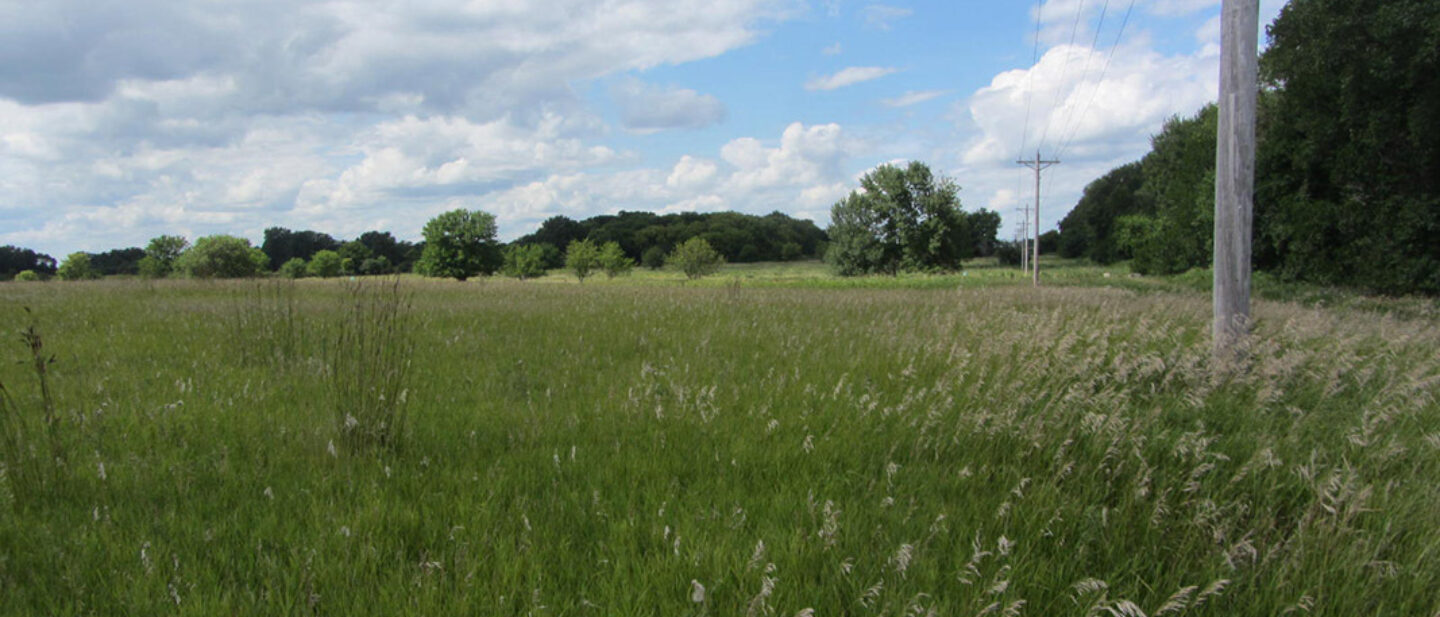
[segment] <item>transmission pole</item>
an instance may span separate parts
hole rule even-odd
[[[1022,220],[1020,228],[1021,259],[1022,273],[1028,276],[1029,270],[1029,210],[1025,207],[1021,207],[1022,215]]]
[[[1040,194],[1041,172],[1052,165],[1059,164],[1060,160],[1042,160],[1037,149],[1035,160],[1017,160],[1016,163],[1033,169],[1035,173],[1035,186],[1034,231],[1033,255],[1031,259],[1031,271],[1033,278],[1033,285],[1039,287],[1039,270],[1038,265],[1040,225]]]
[[[1213,350],[1216,357],[1235,356],[1237,344],[1248,331],[1250,309],[1252,220],[1255,161],[1255,118],[1257,95],[1258,0],[1222,0],[1222,50],[1218,112],[1213,281]]]

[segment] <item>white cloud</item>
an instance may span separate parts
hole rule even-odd
[[[906,107],[928,101],[944,95],[949,91],[941,90],[931,90],[929,91],[908,91],[898,97],[886,99],[882,99],[882,104],[891,107]]]
[[[630,77],[612,88],[612,93],[621,111],[622,120],[625,128],[638,132],[646,133],[675,128],[699,128],[722,122],[726,116],[725,106],[715,97],[688,89],[651,85]]]
[[[1167,57],[1145,46],[1144,39],[1139,37],[1117,51],[1106,69],[1109,50],[1096,51],[1083,46],[1057,46],[1047,51],[1034,67],[1003,72],[959,106],[964,126],[973,126],[975,131],[963,149],[955,176],[968,179],[971,194],[988,196],[982,205],[1000,211],[1006,218],[1005,236],[1019,218],[1013,209],[1034,199],[1032,172],[1015,165],[1016,157],[1031,157],[1038,148],[1046,159],[1059,157],[1062,162],[1043,173],[1041,227],[1048,230],[1073,204],[1083,186],[1114,167],[1138,158],[1148,151],[1149,139],[1173,115],[1190,115],[1216,97],[1219,59],[1209,50]]]
[[[848,67],[834,74],[810,79],[805,85],[806,90],[815,91],[819,90],[828,91],[876,79],[896,72],[900,69],[888,67]]]
[[[740,138],[727,143],[721,150],[721,157],[737,170],[726,181],[732,189],[747,192],[759,189],[787,186],[810,186],[843,177],[841,163],[848,153],[849,144],[838,124],[830,124],[807,127],[797,122],[788,126],[783,133],[778,147],[767,147],[752,138]]]
[[[862,12],[865,23],[868,27],[884,30],[891,30],[893,22],[913,14],[913,10],[906,8],[880,4],[872,4],[865,7]]]
[[[838,55],[843,52],[843,48],[841,42],[837,42],[822,49],[821,54],[828,56]]]
[[[694,189],[709,186],[717,176],[718,168],[714,162],[708,160],[696,158],[685,154],[675,165],[672,171],[666,180],[666,186],[678,189]]]

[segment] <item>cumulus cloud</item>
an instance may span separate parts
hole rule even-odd
[[[908,91],[898,97],[885,99],[882,99],[882,104],[889,107],[906,107],[928,101],[944,95],[949,91],[941,90],[930,90],[928,91]]]
[[[805,84],[805,89],[812,91],[828,91],[876,79],[896,72],[900,69],[889,67],[847,67],[834,74],[810,79]]]
[[[1002,72],[957,107],[959,121],[973,131],[962,152],[957,176],[970,179],[972,194],[986,196],[982,205],[1003,212],[1008,226],[1019,220],[1013,208],[1033,201],[1033,173],[1014,164],[1017,157],[1031,157],[1037,149],[1047,159],[1059,157],[1063,163],[1046,171],[1042,190],[1042,228],[1050,228],[1073,204],[1083,186],[1114,167],[1142,156],[1148,149],[1149,138],[1173,115],[1189,115],[1214,99],[1218,86],[1218,58],[1209,47],[1193,54],[1165,55],[1145,46],[1142,39],[1110,55],[1109,50],[1095,50],[1085,46],[1058,45],[1048,50],[1033,67]]]
[[[612,95],[620,108],[624,127],[633,131],[645,133],[674,128],[700,128],[722,122],[726,116],[726,109],[722,102],[713,96],[678,87],[647,84],[637,79],[631,78],[622,81],[612,89]]]
[[[439,0],[400,4],[367,0],[262,0],[239,3],[197,3],[150,0],[100,4],[83,0],[0,4],[0,207],[0,243],[15,242],[54,252],[138,244],[159,233],[258,233],[266,224],[312,225],[340,234],[388,225],[401,236],[419,232],[416,218],[446,203],[628,159],[597,142],[608,130],[575,90],[592,79],[717,56],[755,41],[767,25],[795,14],[797,0],[559,0],[542,4]],[[623,124],[636,131],[710,125],[724,117],[724,107],[710,95],[637,83],[621,90]]]

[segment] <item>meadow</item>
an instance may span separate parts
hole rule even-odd
[[[964,276],[836,280],[803,265],[735,266],[718,276],[684,286],[665,272],[577,284],[560,274],[533,281],[124,281],[0,284],[0,381],[4,387],[4,474],[0,484],[0,614],[13,615],[1213,615],[1440,615],[1440,332],[1431,302],[1257,300],[1255,335],[1242,365],[1215,365],[1209,351],[1209,299],[1184,280],[1153,281],[1082,267],[1053,269],[1052,285],[1032,290],[1012,270],[973,268]]]

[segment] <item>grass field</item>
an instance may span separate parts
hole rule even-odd
[[[1208,347],[1209,300],[1182,280],[1151,281],[1079,266],[1051,269],[1053,286],[1032,290],[1006,269],[974,267],[964,276],[839,280],[804,264],[735,267],[697,284],[681,285],[667,272],[575,284],[556,274],[537,281],[365,281],[242,282],[122,281],[0,284],[0,379],[8,393],[0,500],[0,615],[1088,615],[1440,615],[1440,331],[1430,303],[1369,301],[1395,310],[1260,301],[1247,366],[1212,367]],[[33,324],[42,338],[47,398],[22,334]]]

